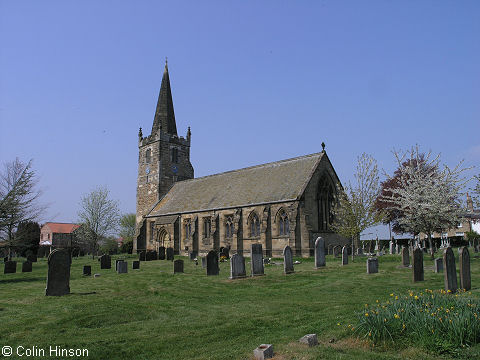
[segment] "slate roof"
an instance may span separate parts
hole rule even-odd
[[[159,201],[147,216],[150,217],[226,208],[230,208],[299,199],[325,152],[313,154],[221,173],[193,179],[177,182],[172,187],[168,193]]]

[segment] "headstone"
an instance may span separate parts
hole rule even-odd
[[[294,273],[293,256],[291,248],[289,246],[285,246],[284,251],[283,249],[284,263],[284,273],[287,274]]]
[[[9,256],[7,256],[3,258],[4,263],[6,263],[8,260],[9,262],[8,257]]]
[[[467,291],[471,289],[471,282],[470,261],[470,257],[469,252],[467,247],[461,247],[459,257],[460,279],[460,288],[465,290],[466,291]]]
[[[345,245],[342,249],[342,266],[347,265],[348,263],[348,251],[346,246]]]
[[[159,246],[158,255],[158,259],[161,260],[165,260],[165,247],[161,246],[160,248]]]
[[[62,296],[70,293],[70,289],[69,285],[71,260],[70,255],[66,250],[60,249],[55,249],[49,254],[48,259],[48,271],[46,289],[46,296]]]
[[[217,252],[213,250],[211,250],[207,255],[206,259],[207,267],[207,275],[219,275],[219,260]]]
[[[396,253],[399,254],[400,254],[401,248],[399,244],[397,244],[396,247]]]
[[[221,256],[226,257],[224,258],[228,259],[230,258],[229,253],[229,248],[225,247],[224,247],[221,252]]]
[[[148,250],[146,254],[146,261],[151,261],[158,260],[158,256],[156,251],[152,250]]]
[[[132,269],[140,269],[140,261],[133,261],[132,264]]]
[[[299,339],[300,344],[301,343],[306,344],[310,347],[318,345],[318,341],[317,334],[308,334]]]
[[[201,257],[202,267],[203,268],[205,269],[207,266],[207,261],[206,257]]]
[[[190,260],[194,260],[197,256],[197,252],[193,251],[189,253],[189,258]]]
[[[413,275],[413,282],[424,281],[424,275],[423,256],[423,252],[420,248],[416,248],[413,252],[413,259],[412,263]]]
[[[90,276],[91,274],[91,266],[89,265],[84,265],[83,268],[83,275],[86,276]]]
[[[361,256],[362,254],[363,256],[363,248],[357,248],[357,255]]]
[[[139,254],[139,261],[146,261],[146,253],[145,251],[141,251]]]
[[[443,255],[444,281],[445,291],[449,291],[453,293],[457,291],[457,278],[455,262],[455,258],[452,250],[449,245],[444,251]]]
[[[231,257],[230,262],[230,268],[231,272],[230,275],[230,279],[246,278],[246,275],[245,260],[243,256],[239,254],[235,254]]]
[[[434,261],[434,272],[437,273],[443,272],[443,259],[441,258],[436,258]]]
[[[401,251],[402,261],[402,266],[407,267],[409,267],[410,263],[410,260],[409,251],[407,247],[403,246]]]
[[[369,251],[367,252],[372,253],[375,251],[375,243],[372,239],[372,241],[370,241],[369,246]]]
[[[12,261],[4,260],[5,261],[4,266],[4,274],[11,273],[16,273],[16,261]]]
[[[378,259],[376,258],[368,258],[367,261],[367,274],[378,273]]]
[[[390,241],[389,244],[389,250],[390,254],[395,254],[395,249],[393,241]]]
[[[128,264],[127,262],[122,260],[123,261],[119,261],[117,267],[117,273],[119,274],[128,273]]]
[[[263,258],[263,261],[264,265],[270,264],[270,258]]]
[[[333,245],[328,245],[327,250],[327,255],[332,255],[333,253]],[[317,239],[318,241],[318,238]]]
[[[166,260],[169,261],[173,261],[174,259],[174,249],[170,247],[166,249]]]
[[[111,269],[111,258],[110,256],[105,254],[106,255],[103,255],[99,258],[101,266],[100,265],[101,269]]]
[[[273,358],[273,346],[270,344],[263,344],[259,346],[254,350],[254,358],[257,360],[261,360]]]
[[[254,276],[264,275],[263,253],[261,244],[251,244],[251,275]]]
[[[173,272],[174,274],[179,273],[184,273],[184,261],[180,259],[178,259],[173,261]]]
[[[119,270],[118,269],[118,263],[124,261],[123,259],[119,259],[115,260],[115,271]]]
[[[315,242],[315,268],[324,267],[326,263],[325,250],[325,242],[323,238],[319,237],[318,237]]]
[[[37,256],[33,254],[29,254],[27,257],[27,261],[33,262],[37,262]]]
[[[340,245],[337,245],[333,247],[333,254],[335,258],[339,257],[341,252],[341,248]]]
[[[28,261],[24,261],[22,265],[22,273],[25,272],[32,272],[32,262]]]

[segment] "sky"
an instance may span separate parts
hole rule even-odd
[[[392,174],[396,167],[392,149],[406,150],[418,144],[422,151],[440,154],[443,163],[453,167],[463,160],[469,176],[480,173],[480,1],[474,1],[204,1],[122,1],[116,0],[29,1],[0,0],[0,163],[12,162],[17,157],[26,163],[31,158],[43,193],[41,200],[50,206],[42,221],[76,222],[81,197],[98,186],[107,186],[112,198],[118,200],[122,213],[135,212],[138,149],[138,129],[142,126],[144,137],[150,133],[165,62],[167,56],[178,134],[185,137],[189,125],[192,133],[191,160],[197,177],[318,152],[323,140],[328,155],[342,183],[353,182],[357,158],[364,152],[374,157],[385,174]],[[368,230],[364,233],[388,237],[388,230],[383,227]]]

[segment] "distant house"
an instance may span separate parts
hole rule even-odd
[[[68,223],[61,223],[47,222],[41,227],[40,238],[40,246],[51,246],[54,248],[62,247],[66,247],[70,245],[72,238],[73,231],[80,227],[80,224]]]

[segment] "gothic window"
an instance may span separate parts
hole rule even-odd
[[[152,222],[150,222],[150,241],[153,242],[154,240],[154,230],[155,224],[152,220]]]
[[[256,213],[254,212],[253,212],[250,218],[250,237],[259,237],[260,235],[260,222],[258,217]]]
[[[147,164],[151,162],[151,149],[147,149],[146,154],[146,162]]]
[[[289,222],[288,217],[285,211],[282,209],[278,216],[279,234],[280,235],[289,235]]]
[[[233,216],[228,216],[225,223],[225,228],[226,238],[232,238],[234,234],[234,227]]]
[[[184,225],[185,231],[185,239],[190,239],[191,235],[191,224],[190,220],[187,220]]]
[[[171,151],[171,162],[174,163],[178,163],[178,149],[176,148],[172,148]]]
[[[320,180],[317,192],[318,223],[319,225],[318,227],[320,231],[324,231],[329,230],[331,225],[333,221],[333,210],[335,198],[335,192],[332,180],[330,178],[328,175],[324,175]]]
[[[210,217],[206,217],[208,218],[204,218],[204,238],[206,238],[210,237],[211,229],[211,221]]]

